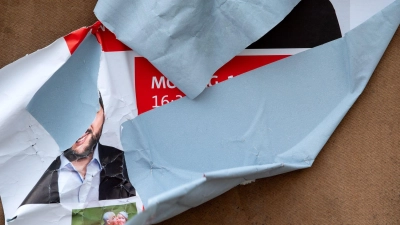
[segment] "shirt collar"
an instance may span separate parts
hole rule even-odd
[[[99,157],[98,148],[99,144],[97,144],[94,151],[93,157],[90,163],[94,161],[96,161],[98,166],[99,166],[99,169],[101,169],[101,165]],[[72,163],[63,155],[65,154],[61,154],[60,157],[61,162],[60,169],[64,168]]]
[[[95,149],[92,161],[97,161],[98,166],[99,164],[99,169],[101,169],[101,165],[99,157],[99,152],[98,148],[99,144],[97,144]]]

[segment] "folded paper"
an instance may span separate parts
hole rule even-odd
[[[61,150],[69,148],[73,142],[75,142],[91,123],[98,108],[98,96],[97,79],[99,68],[100,54],[101,50],[94,36],[90,34],[80,45],[68,61],[56,72],[51,77],[35,94],[27,107],[28,112],[51,134],[58,144]]]
[[[185,98],[183,93],[144,58],[120,42],[99,22],[88,28],[82,28],[58,40],[48,47],[25,57],[0,70],[0,100],[3,106],[0,114],[0,164],[4,169],[0,171],[0,192],[8,224],[46,224],[75,225],[87,223],[98,224],[118,217],[120,221],[134,218],[129,224],[156,223],[202,203],[244,182],[311,166],[316,156],[340,121],[362,91],[399,24],[400,0],[396,2],[341,38],[310,50],[302,49],[247,49],[215,73],[207,84],[208,88],[194,99]],[[321,2],[330,9],[325,20],[334,28],[329,38],[310,46],[299,45],[294,47],[311,47],[339,37],[339,31],[331,6]],[[75,145],[85,144],[89,137],[96,137],[87,154],[71,151]],[[84,174],[75,161],[90,159]],[[185,19],[179,16],[176,28]],[[36,215],[43,212],[47,212],[45,218]],[[173,37],[188,35],[184,31]],[[173,54],[170,60],[181,56]],[[278,25],[274,29],[280,30],[283,26]],[[303,0],[303,4],[315,0]],[[220,46],[214,46],[216,53]],[[258,67],[276,61],[268,66]]]
[[[140,174],[132,179],[133,185],[138,188],[148,210],[134,218],[130,224],[142,224],[146,221],[156,223],[202,203],[216,196],[246,180],[270,176],[311,166],[315,158],[343,117],[363,90],[400,23],[400,1],[398,0],[350,32],[344,37],[266,66],[207,89],[196,100],[182,99],[148,112],[122,125],[122,142],[129,165],[128,170]]]
[[[252,43],[270,30],[282,20],[300,0],[270,0],[266,1],[252,0],[239,1],[235,0],[201,1],[179,1],[172,0],[163,2],[155,1],[98,1],[94,12],[99,20],[116,35],[118,39],[146,58],[182,91],[190,98],[194,98],[203,91],[215,71]]]

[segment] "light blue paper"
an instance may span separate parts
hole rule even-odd
[[[99,107],[97,84],[97,78],[99,69],[100,55],[101,49],[94,35],[89,34],[66,63],[38,90],[28,105],[27,109],[55,140],[62,151],[70,147],[87,129],[93,120]]]
[[[310,167],[317,155],[341,120],[364,89],[400,22],[400,0],[398,0],[360,26],[351,31],[344,37],[229,80],[206,89],[200,96],[193,100],[185,98],[145,113],[123,124],[121,139],[125,152],[128,170],[133,184],[138,191],[146,207],[146,211],[134,217],[128,224],[143,224],[147,222],[155,223],[164,220],[217,196],[246,180],[271,176],[298,169]]]
[[[146,58],[183,92],[190,98],[194,98],[201,93],[209,82],[214,72],[252,43],[257,40],[279,23],[295,6],[300,0],[196,0],[187,1],[169,0],[165,1],[149,0],[110,1],[106,0],[99,0],[94,11],[98,19],[124,43],[135,51]]]

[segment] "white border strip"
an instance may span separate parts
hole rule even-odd
[[[254,55],[293,55],[307,50],[310,48],[284,48],[280,49],[247,49],[243,50],[240,54],[238,54],[239,56]]]
[[[280,49],[245,49],[240,53],[237,55],[242,56],[262,55],[294,55],[296,54],[307,50],[311,48],[282,48]],[[135,57],[144,57],[137,53],[133,51],[132,50],[134,58]]]

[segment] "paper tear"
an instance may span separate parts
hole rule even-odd
[[[130,1],[123,4],[106,1],[99,1],[94,11],[98,19],[123,42],[135,51],[148,59],[173,83],[190,98],[194,98],[200,94],[209,82],[215,71],[253,42],[266,33],[283,19],[300,0],[258,1],[247,0],[238,7],[238,2],[234,0],[209,1],[208,2],[200,1],[183,2],[168,1],[161,3],[154,1]],[[156,16],[157,12],[162,13],[163,17]],[[177,13],[172,16],[173,11]]]
[[[155,170],[150,177],[134,177],[133,181],[139,190],[144,201],[148,201],[148,213],[140,214],[134,218],[131,224],[155,223],[164,220],[223,192],[241,183],[243,179],[250,180],[271,176],[311,166],[315,158],[348,110],[363,90],[400,22],[400,0],[397,1],[358,27],[347,33],[344,37],[260,68],[206,89],[196,100],[182,99],[142,114],[133,120],[124,123],[121,138],[128,159],[141,158],[144,165],[149,159],[155,164],[162,164],[169,168],[168,173],[158,174]],[[255,128],[251,126],[260,106],[260,102],[265,102],[263,118]],[[129,170],[140,174],[148,171],[142,164],[127,164]],[[258,155],[248,150],[254,147],[257,142],[256,148],[265,154],[262,160],[256,160]],[[255,130],[250,137],[239,138],[249,127]],[[133,149],[146,149],[146,155],[139,154]],[[189,172],[198,173],[197,177],[184,177]],[[164,183],[164,188],[154,187],[154,183]],[[199,130],[207,130],[207,135],[201,134]],[[393,22],[386,22],[387,14]]]
[[[252,183],[256,182],[254,181],[256,180],[246,180],[241,183],[239,184],[242,185],[246,185]]]

